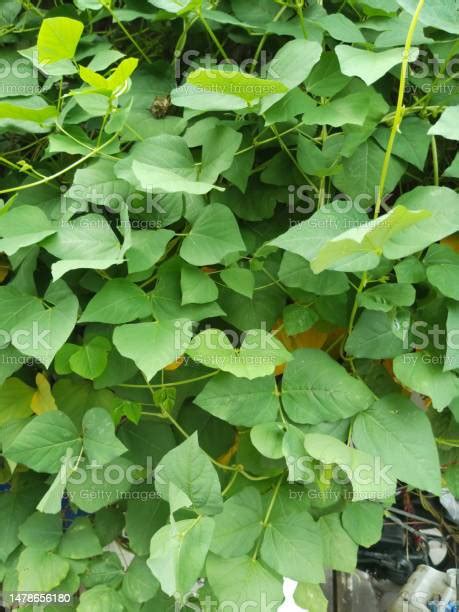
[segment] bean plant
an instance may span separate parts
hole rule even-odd
[[[313,612],[327,610],[323,587],[328,571],[354,572],[360,548],[377,544],[392,505],[419,500],[428,511],[444,488],[459,496],[458,444],[459,394],[459,175],[458,4],[453,0],[4,0],[0,6],[0,479],[0,578],[5,602],[52,612],[64,603],[77,612],[277,610],[282,606],[284,578],[296,581],[296,605]],[[442,525],[449,542],[457,535],[447,519]]]

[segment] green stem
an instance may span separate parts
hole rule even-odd
[[[118,136],[119,132],[117,132],[112,137],[99,147],[97,147],[91,151],[85,156],[56,173],[52,175],[45,177],[41,180],[11,188],[0,190],[0,194],[10,193],[24,190],[35,187],[53,180],[66,173],[70,170],[80,165],[112,143]]]
[[[189,379],[173,382],[161,384],[123,384],[115,385],[116,387],[125,388],[146,388],[150,389],[154,388],[173,387],[187,384],[207,379],[216,375],[220,372],[220,370],[216,370],[207,374],[196,377]]]
[[[102,4],[110,14],[112,18],[117,24],[125,35],[135,47],[139,52],[148,64],[152,63],[150,59],[139,44],[137,42],[129,32],[124,25],[118,18],[111,8],[107,3]]]
[[[199,19],[222,56],[225,59],[229,61],[229,57],[226,53],[223,47],[210,26],[204,16],[199,11]]]
[[[258,62],[259,57],[269,34],[265,33],[260,40],[254,55],[253,61],[251,67],[249,71],[251,74],[254,72]],[[285,11],[288,5],[284,5],[273,18],[273,22],[277,22],[282,15]]]
[[[266,513],[262,525],[263,529],[258,539],[254,552],[252,556],[252,560],[255,561],[258,555],[259,550],[263,539],[264,531],[269,524],[269,520],[275,504],[282,482],[284,478],[284,474],[282,474],[278,480],[275,487]]]
[[[421,10],[422,10],[425,0],[419,0],[417,7],[411,21],[408,31],[404,48],[397,102],[394,118],[383,163],[374,214],[375,220],[379,216],[384,193],[385,185],[387,178],[391,156],[396,136],[401,124],[405,110],[403,105],[407,72],[411,47],[414,34]]]
[[[437,146],[436,139],[434,135],[432,135],[431,142],[431,147],[432,157],[434,176],[434,182],[435,186],[439,186],[440,182],[439,177],[439,170],[438,151]]]

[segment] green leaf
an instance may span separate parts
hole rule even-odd
[[[248,298],[252,298],[255,286],[255,280],[252,272],[248,269],[237,267],[230,267],[220,272],[220,278],[226,285],[228,287],[234,291]]]
[[[459,301],[459,291],[458,287],[459,275],[459,265],[444,263],[439,264],[429,265],[426,270],[427,279],[429,280],[430,284],[436,288],[445,296]]]
[[[180,174],[167,168],[156,167],[134,160],[132,164],[132,170],[137,181],[139,188],[147,192],[151,190],[153,187],[167,193],[187,192],[189,194],[195,194],[199,195],[208,193],[214,187],[212,184],[184,177]]]
[[[456,466],[450,466],[445,472],[444,476],[448,487],[450,491],[456,499],[459,495],[459,466],[455,465]]]
[[[459,105],[455,106],[447,107],[443,112],[439,120],[429,129],[428,134],[430,135],[441,136],[448,139],[455,140],[459,140],[459,129],[458,125],[459,117]],[[459,31],[459,23],[458,25],[458,33]]]
[[[287,92],[289,88],[281,82],[276,81],[272,79],[262,79],[258,77],[232,69],[207,69],[200,68],[190,73],[187,78],[187,84],[206,91],[217,92],[221,94],[235,96],[242,99],[247,105],[251,105],[256,101],[266,96],[274,94],[281,94]]]
[[[84,414],[83,423],[83,445],[86,456],[89,460],[99,465],[104,465],[126,452],[127,448],[118,439],[115,435],[115,429],[113,421],[108,412],[102,408],[93,408]]]
[[[200,516],[196,519],[178,521],[163,527],[152,536],[150,556],[147,562],[148,567],[160,583],[163,593],[181,598],[191,590],[201,573],[209,548],[214,528],[213,518]]]
[[[36,133],[48,132],[55,121],[58,112],[56,107],[46,104],[45,100],[37,95],[29,98],[12,98],[7,101],[0,102],[0,127],[3,129],[8,128],[16,130],[23,130],[27,132]]]
[[[187,495],[197,512],[210,515],[219,513],[222,509],[222,500],[220,490],[220,484],[217,473],[209,459],[199,446],[197,434],[195,433],[164,456],[155,470],[155,477],[156,489],[163,499],[169,500],[169,482],[173,484]]]
[[[369,96],[364,92],[355,93],[336,99],[307,111],[302,120],[307,125],[329,125],[333,127],[339,127],[346,124],[363,125],[369,112]]]
[[[345,345],[345,349],[348,354],[358,358],[381,359],[388,359],[396,357],[408,351],[408,347],[405,338],[398,335],[394,332],[398,331],[397,322],[392,320],[387,313],[379,311],[369,311],[365,310],[360,316]]]
[[[203,134],[202,151],[202,167],[199,176],[200,180],[211,184],[215,183],[221,173],[229,169],[233,162],[234,157],[240,146],[243,135],[228,127],[222,126],[217,126],[208,130]]]
[[[194,337],[186,351],[193,360],[207,367],[223,370],[241,378],[254,379],[272,374],[277,366],[291,359],[291,355],[275,337],[263,330],[250,330],[245,333],[240,349],[234,349],[229,339],[223,331],[215,329],[207,329]]]
[[[338,514],[334,513],[319,518],[319,523],[322,535],[325,567],[339,571],[352,572],[355,570],[357,563],[357,552],[358,548],[343,528]]]
[[[184,239],[180,252],[181,257],[189,263],[198,266],[220,263],[228,255],[241,251],[245,252],[246,248],[240,234],[236,220],[230,209],[221,204],[210,204],[204,208],[195,221],[189,233]]]
[[[380,540],[383,527],[384,511],[383,505],[369,501],[362,501],[347,504],[342,515],[342,520],[343,526],[348,533],[356,543],[367,548],[375,544]]]
[[[72,353],[69,359],[69,363],[71,370],[83,378],[93,380],[99,377],[106,369],[108,362],[108,354],[111,348],[111,345],[107,338],[100,336],[96,336]]]
[[[134,361],[148,381],[159,371],[166,366],[174,362],[184,353],[190,342],[192,333],[191,325],[186,321],[155,321],[157,322],[130,324],[116,327],[113,337],[113,342],[120,354]],[[150,350],[153,345],[155,350]]]
[[[283,456],[282,445],[284,434],[284,429],[281,423],[273,422],[268,422],[256,425],[250,430],[250,437],[253,445],[263,456],[273,459],[278,459]]]
[[[449,371],[459,369],[459,346],[456,339],[457,337],[457,331],[459,328],[459,304],[455,303],[451,303],[448,305],[447,328],[447,339],[448,337],[446,354],[445,358],[444,371]]]
[[[174,234],[171,230],[163,229],[157,230],[140,230],[132,233],[132,245],[126,252],[126,258],[128,265],[128,270],[130,274],[147,270],[157,263],[164,254],[168,243],[173,238]]]
[[[155,596],[159,588],[159,583],[155,581],[150,570],[147,565],[145,560],[138,557],[135,557],[129,567],[123,581],[122,590],[125,595],[131,600],[138,603],[143,603],[148,601]]]
[[[73,468],[72,462],[70,460],[72,456],[72,451],[71,449],[67,451],[66,460],[62,460],[62,464],[55,478],[48,489],[45,494],[39,502],[37,506],[37,510],[42,513],[51,514],[56,514],[60,512],[62,507],[62,502],[68,478],[72,472]]]
[[[296,604],[302,608],[311,612],[327,612],[328,606],[328,602],[320,586],[315,584],[311,584],[299,583],[296,588],[293,596]]]
[[[275,419],[280,407],[279,400],[276,394],[275,380],[272,375],[251,380],[236,377],[228,373],[220,373],[208,382],[204,388],[194,400],[194,403],[211,414],[233,425],[251,427],[260,423],[271,421]]]
[[[45,294],[44,299],[49,306],[46,308],[40,304],[39,313],[36,309],[28,308],[22,312],[23,316],[19,317],[11,331],[13,344],[21,353],[35,358],[47,367],[51,364],[57,352],[64,344],[75,327],[78,311],[78,300],[65,283],[62,281],[51,284]]]
[[[454,34],[459,34],[459,18],[457,12],[457,6],[454,0],[430,0],[432,1],[423,6],[419,16],[420,22],[425,25],[433,27]],[[397,0],[398,4],[411,14],[414,14],[418,3],[414,0]]]
[[[13,208],[6,214],[0,218],[0,249],[8,255],[13,255],[20,249],[38,243],[55,232],[56,230],[40,208],[29,206],[22,206],[17,208]]]
[[[80,601],[78,608],[78,612],[93,612],[95,609],[98,612],[122,612],[125,608],[120,600],[119,593],[107,585],[100,584],[102,585],[97,585],[81,594]]]
[[[215,528],[210,548],[212,552],[225,558],[235,557],[249,553],[262,531],[263,511],[263,505],[260,493],[253,487],[246,487],[226,501],[223,506],[223,511],[215,517]]]
[[[202,0],[147,0],[153,5],[170,13],[177,14],[183,14],[201,5]]]
[[[403,56],[403,48],[395,48],[380,52],[376,52],[360,49],[346,45],[338,45],[335,49],[340,65],[342,73],[347,76],[359,76],[368,86],[377,81],[394,67],[402,62]],[[418,55],[418,49],[412,48],[409,55],[410,61],[415,61]]]
[[[116,236],[107,221],[100,215],[91,213],[79,217],[71,221],[62,224],[56,234],[45,241],[44,246],[52,255],[62,260],[52,264],[53,279],[56,280],[69,271],[81,268],[98,269],[105,269],[111,266],[122,262],[122,254],[121,247]]]
[[[102,549],[99,541],[90,522],[89,518],[85,517],[76,519],[66,531],[61,541],[59,548],[59,553],[64,556],[70,559],[84,559],[88,557],[94,556],[102,553]]]
[[[334,14],[327,15],[317,20],[320,25],[334,38],[341,41],[349,43],[364,43],[366,42],[357,25],[356,25],[349,19],[339,12]]]
[[[370,407],[374,400],[372,392],[362,381],[354,378],[340,365],[326,353],[317,349],[302,349],[294,352],[294,358],[287,366],[283,377],[282,392],[283,405],[287,414],[294,422],[303,423],[317,424],[323,421],[331,422],[346,418]]]
[[[391,237],[431,216],[429,211],[411,211],[399,205],[377,219],[351,229],[333,238],[322,247],[315,258],[310,262],[313,272],[318,273],[328,268],[343,271],[362,271],[374,268],[378,265],[382,253],[388,256],[385,250],[385,244]]]
[[[159,498],[153,488],[149,489],[143,485],[140,491],[133,489],[133,493],[139,492],[138,498],[134,496],[127,502],[126,523],[126,531],[128,538],[130,547],[138,556],[145,556],[149,554],[151,538],[156,531],[166,523],[169,517],[169,505]],[[144,489],[151,494],[145,499],[141,496]]]
[[[59,411],[51,411],[38,416],[34,417],[18,434],[5,452],[8,459],[25,465],[38,472],[45,472],[54,473],[58,472],[61,466],[61,459],[65,456],[67,449],[71,449],[73,455],[77,456],[81,448],[81,440],[73,423],[65,414]]]
[[[292,227],[286,232],[268,243],[301,256],[305,259],[309,261],[313,258],[324,244],[350,227],[357,226],[368,221],[367,215],[353,207],[344,209],[338,205],[340,204],[333,203],[324,205],[308,219]],[[320,227],[320,232],[316,230]]]
[[[261,109],[263,113],[275,103],[280,100],[285,92],[293,89],[303,83],[319,60],[322,52],[322,48],[317,42],[300,39],[296,39],[288,42],[281,47],[268,65],[267,76],[280,85],[285,87],[284,92],[280,91],[272,91],[271,94],[263,98],[261,102]]]
[[[325,464],[337,464],[350,480],[353,490],[353,500],[358,501],[366,499],[372,499],[383,500],[394,495],[396,486],[396,477],[391,462],[383,463],[374,455],[348,446],[336,438],[327,435],[316,433],[306,434],[304,444],[307,451],[311,456]]]
[[[346,292],[349,288],[349,282],[345,273],[325,270],[317,275],[313,272],[309,263],[304,258],[292,253],[286,252],[283,257],[279,271],[279,279],[285,286],[301,289],[304,291],[318,295],[338,295]]]
[[[363,451],[381,456],[384,462],[391,465],[393,472],[397,478],[415,487],[432,492],[438,496],[440,489],[440,468],[437,449],[429,420],[425,414],[408,399],[396,394],[390,394],[379,400],[368,410],[358,415],[354,424],[352,436],[357,447]]]
[[[359,294],[358,299],[359,305],[370,310],[388,312],[395,307],[411,306],[414,302],[416,297],[415,289],[412,285],[404,283],[405,284],[383,284],[372,287]]]
[[[394,373],[398,380],[406,387],[431,398],[433,406],[436,410],[441,411],[450,404],[453,399],[459,395],[459,388],[456,376],[449,372],[443,372],[442,367],[436,363],[432,356],[425,352],[418,352],[397,356],[394,360]]]
[[[343,194],[354,201],[354,207],[360,210],[368,210],[376,200],[380,184],[381,168],[384,162],[385,152],[374,140],[370,139],[362,143],[360,138],[361,132],[357,131],[357,141],[354,145],[350,142],[350,149],[347,153],[348,157],[342,162],[342,171],[333,175],[332,181],[335,187]],[[405,171],[406,165],[395,157],[390,158],[384,192],[388,194],[392,192],[399,182]],[[346,229],[356,227],[353,225],[346,225]],[[361,138],[366,138],[368,134],[364,134]]]
[[[444,171],[443,176],[455,178],[459,178],[459,153],[457,153],[453,161],[449,167]]]
[[[22,591],[48,592],[58,586],[68,573],[70,568],[68,561],[50,551],[43,550],[36,548],[25,548],[19,556],[17,568],[18,576],[17,587]]]
[[[146,294],[138,286],[126,279],[122,278],[117,278],[108,281],[96,295],[89,302],[80,318],[79,322],[95,322],[117,324],[126,323],[137,319],[141,319],[147,317],[151,314],[151,305]]]
[[[459,219],[457,214],[457,208],[459,204],[459,194],[446,187],[420,186],[404,194],[396,201],[396,205],[400,205],[411,211],[429,211],[431,216],[421,221],[412,227],[405,228],[404,231],[391,236],[384,246],[384,255],[390,259],[399,259],[417,252],[459,230]]]
[[[27,520],[20,526],[18,534],[21,541],[26,547],[34,548],[46,551],[52,550],[56,548],[62,536],[62,521],[60,516],[35,512],[27,518]]]
[[[300,304],[291,304],[284,309],[283,313],[283,317],[286,333],[290,336],[299,334],[311,328],[319,319],[319,315],[313,310],[306,305]]]
[[[31,404],[32,398],[34,394],[34,390],[19,379],[15,378],[10,378],[3,383],[0,388],[0,425],[19,419],[24,419],[32,415]]]
[[[306,90],[316,96],[331,97],[335,95],[345,87],[351,78],[343,74],[341,71],[338,59],[334,52],[326,51],[322,54],[320,61],[313,69],[306,82]]]
[[[206,567],[209,583],[219,602],[226,602],[231,601],[238,610],[249,601],[254,612],[260,612],[268,606],[274,609],[278,608],[284,599],[281,579],[258,562],[247,556],[241,556],[226,560],[212,554],[207,561]]]
[[[102,470],[97,466],[92,465],[84,459],[80,460],[74,474],[70,475],[67,485],[67,492],[69,500],[84,512],[93,513],[105,507],[119,502],[125,498],[132,485],[132,477],[140,478],[139,470],[134,469],[132,462],[123,457],[119,457],[108,464]]]
[[[190,266],[182,266],[181,278],[182,304],[197,303],[197,304],[213,302],[218,298],[218,289],[215,283],[207,273],[197,268]]]
[[[73,58],[79,41],[84,28],[83,24],[79,21],[65,17],[53,17],[44,19],[39,30],[37,44],[39,62],[45,64]]]
[[[393,154],[410,163],[422,171],[424,169],[430,146],[431,140],[428,135],[428,130],[430,125],[427,120],[416,117],[408,117],[403,120],[396,138],[393,149]],[[380,128],[375,132],[374,136],[378,143],[383,149],[387,148],[390,132],[389,128]]]
[[[318,525],[307,511],[298,504],[292,503],[286,495],[278,498],[271,514],[269,523],[265,530],[264,536],[260,552],[262,561],[281,575],[298,581],[323,582],[325,578],[323,570],[321,533]]]
[[[118,555],[112,552],[105,552],[100,556],[95,558],[90,561],[82,580],[84,587],[88,588],[99,584],[103,584],[115,588],[121,584],[124,574],[123,567],[119,558]]]

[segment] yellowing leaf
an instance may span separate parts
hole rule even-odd
[[[109,77],[107,78],[101,75],[89,68],[83,66],[79,66],[79,74],[81,79],[99,92],[111,95],[124,85],[136,68],[138,64],[138,59],[134,58],[127,58],[120,63]]]
[[[40,28],[37,41],[38,57],[40,63],[53,63],[62,60],[73,58],[84,27],[82,22],[65,17],[55,17],[44,19]]]
[[[262,79],[249,74],[233,70],[229,71],[214,69],[205,69],[199,68],[191,73],[187,79],[187,83],[196,87],[215,93],[238,96],[250,104],[255,100],[262,98],[268,95],[284,93],[288,91],[288,87],[282,83],[277,81],[266,79]]]
[[[39,372],[36,376],[37,391],[34,394],[31,401],[31,410],[38,415],[54,410],[57,410],[57,406],[54,398],[52,394],[50,384],[44,375]]]

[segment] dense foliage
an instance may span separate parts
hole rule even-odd
[[[385,511],[401,495],[438,495],[443,485],[458,495],[457,422],[459,415],[459,196],[454,189],[459,172],[458,10],[456,0],[310,0],[38,0],[3,0],[0,6],[0,113],[2,178],[0,184],[0,441],[2,453],[0,504],[0,574],[5,592],[74,593],[73,610],[103,612],[176,610],[188,603],[202,610],[275,610],[281,605],[283,576],[299,582],[295,601],[314,612],[327,610],[321,587],[326,569],[354,571],[359,545],[368,547],[379,540]],[[122,555],[105,548],[115,541]]]

